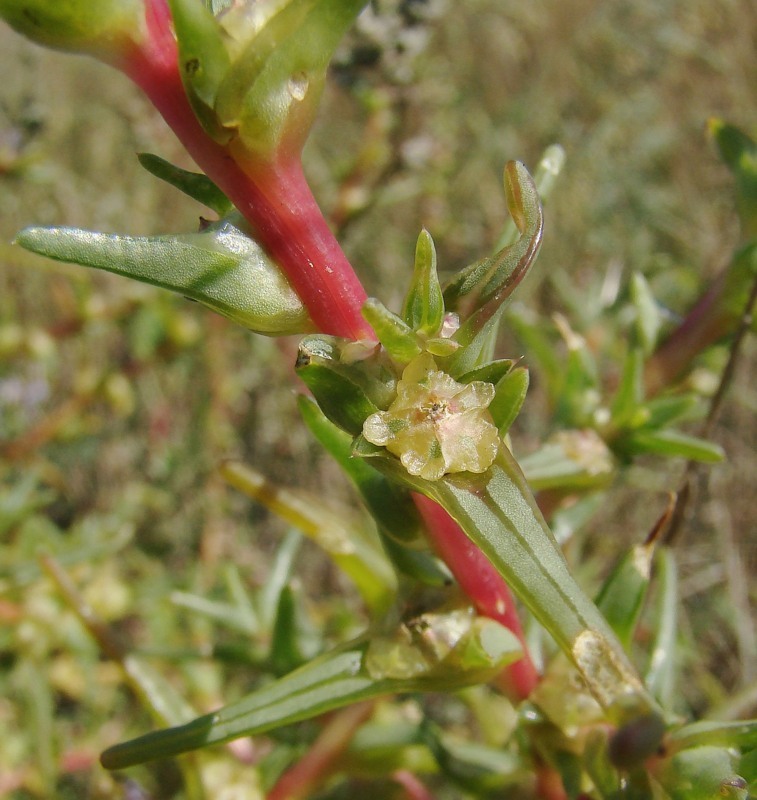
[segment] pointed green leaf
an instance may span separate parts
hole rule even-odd
[[[371,355],[361,352],[355,361],[349,356],[351,346],[363,346],[323,335],[314,335],[305,338],[300,344],[296,366],[297,373],[309,388],[326,417],[337,426],[354,436],[361,432],[365,419],[379,409],[388,407],[396,395],[396,376],[390,363],[374,351],[379,347],[372,345]]]
[[[656,612],[654,617],[656,628],[654,642],[645,681],[646,686],[659,702],[665,711],[672,711],[677,666],[676,661],[676,640],[678,629],[678,614],[677,610],[678,590],[677,567],[674,554],[670,548],[660,548],[657,555],[656,576],[657,591]]]
[[[188,171],[176,166],[154,154],[140,152],[137,156],[141,165],[154,176],[168,183],[214,211],[221,217],[225,216],[231,212],[233,208],[232,203],[214,183],[205,174]]]
[[[483,381],[495,385],[513,369],[514,361],[510,359],[500,359],[486,364],[481,367],[472,370],[458,377],[457,379],[459,383],[471,383],[475,381]]]
[[[529,383],[529,371],[524,367],[518,367],[510,371],[499,380],[495,386],[496,394],[488,409],[492,417],[501,437],[505,436],[521,409],[527,394]]]
[[[27,228],[20,233],[15,241],[26,249],[53,259],[101,269],[167,289],[198,301],[235,322],[265,335],[282,335],[303,332],[311,327],[306,310],[280,270],[244,231],[235,215],[231,220],[223,220],[200,233],[157,237],[133,237],[99,233],[70,228]]]
[[[757,719],[728,722],[718,721],[701,721],[686,725],[671,733],[669,737],[670,747],[674,750],[690,748],[703,745],[716,745],[737,748],[743,751],[747,751],[757,748]]]
[[[492,360],[500,325],[504,312],[504,305],[495,310],[492,316],[479,327],[475,325],[465,325],[454,335],[453,340],[459,343],[460,347],[447,358],[439,359],[440,364],[444,370],[457,380],[461,377],[483,367]]]
[[[644,276],[638,272],[634,272],[631,278],[630,287],[631,298],[636,311],[636,328],[638,340],[645,355],[650,355],[656,346],[659,332],[662,322],[660,309]]]
[[[366,395],[362,387],[355,383],[349,375],[328,363],[320,360],[305,351],[302,344],[297,363],[297,372],[318,401],[320,407],[327,418],[341,429],[354,436],[361,432],[366,419],[378,409]]]
[[[596,600],[597,605],[627,651],[630,651],[630,646],[649,586],[652,558],[654,550],[654,541],[634,546],[619,561],[605,582]]]
[[[504,177],[505,189],[509,211],[521,236],[514,244],[501,250],[494,256],[466,267],[453,278],[444,290],[444,299],[448,308],[461,311],[468,324],[478,331],[493,313],[513,292],[535,260],[540,247],[543,229],[543,216],[538,193],[531,177],[525,167],[519,162],[512,161],[507,164]]]
[[[521,655],[519,641],[507,631],[505,639],[498,635],[495,642],[489,636],[492,620],[484,620],[485,625],[476,627],[452,644],[449,654],[437,661],[431,659],[426,670],[421,669],[410,678],[386,677],[368,668],[367,652],[371,645],[364,641],[350,644],[314,659],[288,675],[261,688],[239,701],[179,727],[158,731],[110,748],[101,755],[101,762],[108,769],[119,769],[152,760],[167,758],[209,745],[224,743],[239,737],[261,733],[361,701],[390,694],[420,691],[449,691],[490,678]],[[486,665],[483,669],[479,659],[469,671],[459,662],[447,666],[444,661],[460,647],[468,646],[472,637],[477,640],[480,654],[485,654]]]
[[[260,588],[256,596],[256,606],[263,630],[269,633],[273,628],[281,594],[289,583],[293,572],[295,560],[300,550],[302,542],[302,536],[296,529],[292,528],[287,533],[277,549],[264,583]]]
[[[741,220],[744,240],[757,237],[757,142],[736,127],[718,119],[712,119],[709,123],[709,130],[716,143],[723,161],[728,165],[736,179],[737,206]]]
[[[726,325],[722,335],[726,335],[734,330],[746,307],[752,286],[757,276],[757,242],[752,242],[736,252],[726,271],[722,292],[722,296],[718,301],[721,306],[718,310],[723,318],[721,324]],[[757,315],[753,316],[751,331],[757,331]]]
[[[374,298],[368,298],[362,309],[362,314],[374,330],[379,340],[392,358],[402,365],[407,363],[420,354],[421,348],[415,333],[401,318],[390,311],[378,300]]]
[[[168,0],[178,43],[180,71],[187,95],[198,119],[210,136],[224,145],[233,137],[234,131],[226,129],[220,124],[214,109],[217,92],[230,66],[230,58],[220,27],[212,13],[201,0]]]
[[[627,353],[623,367],[620,384],[612,401],[611,412],[613,424],[619,428],[624,427],[633,421],[643,400],[643,355],[640,349],[631,347]]]
[[[404,301],[402,315],[406,324],[415,331],[427,336],[434,336],[440,329],[444,316],[444,301],[437,273],[437,260],[433,241],[429,233],[424,229],[419,236],[416,245],[414,271],[412,282]]]
[[[272,633],[270,658],[274,674],[283,675],[298,667],[306,660],[299,645],[295,598],[291,586],[286,586],[280,594],[278,606]]]
[[[657,431],[649,431],[641,430],[633,432],[625,447],[632,454],[649,453],[669,457],[679,457],[707,463],[716,463],[721,461],[726,457],[723,449],[717,444],[671,429],[666,429]]]
[[[664,427],[674,422],[687,421],[701,416],[700,411],[702,403],[700,396],[693,394],[688,394],[656,397],[643,405],[645,421],[642,427],[646,429],[656,429]]]
[[[553,421],[564,427],[592,427],[594,416],[600,399],[598,370],[594,356],[585,338],[573,330],[565,317],[555,314],[554,321],[567,347],[567,356],[559,366],[560,379],[554,399],[555,408]]]
[[[616,463],[611,452],[599,435],[591,429],[561,431],[555,434],[538,450],[520,459],[520,466],[534,492],[552,489],[569,490],[600,488],[605,486],[615,477]]]

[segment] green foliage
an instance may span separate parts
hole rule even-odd
[[[133,43],[135,35],[141,31],[143,7],[141,0],[102,0],[94,5],[86,0],[67,0],[60,2],[53,0],[3,0],[0,4],[0,16],[18,31],[36,42],[58,49],[94,55],[109,63],[117,62]]]
[[[248,234],[245,222],[234,212],[230,216],[206,227],[200,233],[158,237],[137,237],[110,235],[70,228],[28,228],[19,233],[15,241],[28,250],[50,258],[105,270],[173,291],[200,302],[246,328],[268,335],[282,335],[303,332],[310,327],[307,312],[280,270]]]
[[[268,752],[254,769],[216,747],[182,762],[183,790],[158,767],[131,772],[161,796],[214,797],[235,789],[254,799],[301,755],[319,748],[320,715],[361,700],[373,702],[373,718],[334,759],[334,796],[359,786],[389,798],[388,776],[413,773],[432,784],[439,797],[525,796],[535,781],[559,776],[571,797],[745,798],[756,779],[754,723],[680,722],[718,704],[739,682],[716,664],[749,641],[718,586],[721,609],[699,603],[708,560],[705,540],[677,550],[661,544],[651,573],[652,539],[637,545],[649,505],[638,498],[676,484],[676,458],[721,461],[724,451],[691,428],[704,414],[702,383],[674,384],[695,362],[718,370],[717,352],[697,362],[711,338],[671,349],[680,374],[663,363],[659,385],[648,378],[672,327],[663,302],[689,298],[701,241],[678,232],[658,176],[694,173],[680,135],[667,150],[647,117],[643,142],[609,152],[587,144],[604,184],[572,140],[568,186],[550,224],[574,226],[547,262],[548,286],[532,285],[524,309],[502,310],[540,250],[543,216],[539,198],[561,167],[563,151],[548,149],[533,181],[520,163],[507,164],[505,186],[510,219],[493,256],[457,270],[440,288],[435,243],[425,229],[415,243],[415,268],[398,315],[374,298],[363,309],[382,346],[313,334],[301,343],[296,370],[314,396],[297,400],[306,426],[348,477],[364,508],[361,515],[332,502],[345,491],[336,472],[299,439],[279,379],[292,359],[264,342],[251,345],[217,319],[197,321],[170,299],[72,274],[72,291],[56,266],[50,273],[51,308],[69,308],[82,339],[0,326],[2,454],[14,463],[31,458],[40,471],[10,472],[0,494],[0,612],[15,623],[3,632],[1,684],[11,716],[11,780],[35,797],[59,796],[74,780],[57,772],[68,742],[113,720],[108,736],[127,740],[147,724],[114,687],[122,682],[160,725],[179,725],[108,749],[103,760],[110,768],[140,763],[254,733]],[[204,128],[224,146],[237,136],[242,161],[300,147],[309,128],[332,50],[363,3],[261,3],[253,24],[234,3],[176,1],[172,5],[188,96]],[[455,173],[453,134],[466,141],[488,115],[465,113],[469,94],[444,99],[442,72],[429,95],[398,92],[440,140],[421,176],[412,166],[411,125],[392,107],[390,124],[368,126],[365,149],[399,154],[371,188],[371,157],[346,176],[337,205],[362,191],[378,198],[346,238],[359,252],[364,229],[372,242],[369,262],[382,262],[381,294],[408,281],[391,274],[393,260],[404,265],[418,226],[403,197],[430,217],[443,268],[481,255],[492,219],[476,222],[460,210],[489,206],[481,152],[495,160],[571,132],[569,124],[545,123],[547,88],[505,104],[525,132],[525,143],[466,151],[471,176]],[[144,155],[143,166],[223,218],[189,235],[119,237],[67,228],[27,228],[18,239],[30,251],[124,275],[195,299],[246,327],[276,336],[309,328],[302,305],[211,180]],[[410,473],[397,456],[361,436],[367,418],[391,410],[418,357],[433,365],[431,386],[452,379],[455,393],[429,399],[419,424],[460,421],[437,401],[492,395],[483,413],[501,439],[493,464],[426,480]],[[545,677],[518,714],[489,684],[523,651],[518,638],[460,598],[447,567],[435,556],[412,493],[435,497],[508,581],[537,625],[526,641],[545,663]],[[709,127],[736,180],[743,239],[707,318],[721,338],[743,312],[754,276],[752,140],[734,127],[718,121]],[[236,535],[243,508],[209,473],[231,451],[256,458],[276,482],[234,460],[220,469],[226,480],[312,540],[326,559],[291,530],[276,547],[268,518],[249,512],[258,540]],[[6,381],[26,361],[53,383],[70,407],[10,401]],[[485,7],[469,24],[491,26],[510,43],[493,61],[515,54],[543,22]],[[585,278],[610,253],[630,266],[629,289],[610,292]],[[623,76],[632,84],[635,52],[620,26],[597,44],[612,71],[615,50],[626,54]],[[467,63],[454,8],[438,44],[446,66]],[[612,142],[614,95],[594,84],[588,104]],[[692,219],[711,219],[725,247],[717,204],[685,192]],[[375,113],[374,72],[345,78]],[[476,199],[445,215],[447,196],[469,184]],[[466,123],[434,126],[434,116],[447,102]],[[681,53],[689,46],[676,19],[664,28]],[[149,429],[150,443],[130,456],[133,431]],[[619,12],[609,8],[587,15],[588,31]],[[657,269],[663,246],[686,267]],[[73,584],[85,587],[102,613],[92,616]],[[96,697],[71,676],[95,674]],[[78,484],[78,506],[68,508],[62,490]],[[741,383],[736,407],[753,405],[750,388]],[[129,647],[118,644],[110,625],[133,634]],[[628,108],[645,119],[643,99],[629,94]],[[536,502],[561,534],[562,554]],[[498,329],[506,333],[508,358],[499,358]],[[84,745],[95,753],[103,737],[88,733]],[[99,650],[123,672],[109,677]],[[331,139],[344,109],[322,128]],[[83,342],[71,371],[66,349]],[[81,797],[109,791],[77,784]],[[733,558],[721,572],[738,584]],[[116,433],[96,462],[108,426]],[[628,31],[650,12],[642,3]],[[222,709],[191,721],[198,707]],[[117,505],[111,519],[91,510]],[[115,486],[101,486],[97,465]],[[443,193],[429,175],[445,175]],[[124,461],[140,476],[123,478]],[[289,489],[295,479],[316,490]],[[730,518],[720,510],[718,534]],[[78,375],[89,360],[95,375]],[[349,581],[332,578],[332,563]]]

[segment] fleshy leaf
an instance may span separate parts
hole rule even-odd
[[[26,249],[53,259],[101,269],[170,290],[200,302],[238,324],[265,335],[283,335],[307,331],[311,325],[305,308],[280,270],[245,232],[241,221],[235,216],[211,226],[201,233],[170,236],[136,237],[106,234],[71,228],[27,228],[20,233],[15,241]]]
[[[306,659],[299,644],[295,597],[290,586],[286,586],[280,594],[277,611],[272,632],[270,658],[274,673],[278,675],[283,675],[300,666]]]
[[[643,427],[651,429],[663,428],[671,423],[694,419],[698,414],[701,404],[701,398],[691,392],[690,394],[665,395],[653,399],[643,405],[645,419]]]
[[[596,600],[597,605],[626,649],[630,653],[630,647],[640,613],[649,588],[653,555],[661,532],[668,526],[674,507],[672,494],[669,505],[655,524],[647,539],[641,545],[634,545],[619,561],[603,585]]]
[[[637,348],[631,348],[626,355],[620,384],[612,403],[611,410],[613,423],[618,427],[623,427],[633,420],[643,400],[643,358],[641,350]]]
[[[649,453],[670,457],[682,457],[687,459],[709,463],[716,463],[721,461],[726,457],[723,449],[717,444],[671,429],[664,429],[656,431],[648,431],[642,430],[634,431],[630,437],[624,445],[624,449],[631,454]]]
[[[421,353],[421,347],[415,332],[401,318],[389,310],[378,300],[370,297],[363,306],[362,311],[363,316],[375,331],[377,337],[391,357],[401,364],[405,364]]]
[[[712,119],[709,123],[709,130],[716,143],[723,161],[728,165],[736,179],[737,206],[739,211],[744,239],[748,240],[757,237],[757,143],[749,136],[734,126],[719,119]]]
[[[632,276],[630,284],[630,295],[636,310],[636,329],[639,342],[645,355],[649,355],[654,350],[657,340],[662,321],[659,307],[644,276],[636,271]]]
[[[167,758],[205,746],[224,743],[239,737],[261,733],[364,700],[391,694],[419,691],[449,691],[480,682],[483,676],[491,677],[521,655],[520,645],[515,636],[503,629],[494,637],[490,636],[490,619],[481,627],[472,626],[438,662],[427,662],[428,669],[419,671],[409,678],[382,677],[379,671],[371,675],[366,664],[367,641],[362,641],[348,645],[314,659],[278,681],[266,685],[239,701],[182,726],[154,732],[108,749],[101,756],[102,764],[109,769],[119,769],[152,760]],[[475,657],[466,650],[474,639]],[[445,660],[453,657],[453,662],[445,667]]]
[[[260,14],[248,14],[243,6],[236,15],[233,8],[220,20],[235,44],[231,64],[216,94],[215,109],[220,126],[237,131],[233,146],[238,160],[272,159],[284,147],[295,153],[301,148],[310,129],[324,83],[328,63],[341,38],[365,4],[367,0],[291,0],[283,3],[261,4]]]
[[[658,550],[656,570],[656,582],[658,595],[654,617],[656,630],[648,668],[645,678],[645,682],[649,690],[657,699],[666,711],[671,710],[673,699],[677,666],[676,661],[676,640],[678,628],[678,614],[677,610],[678,590],[677,567],[674,554],[668,547]]]
[[[511,370],[499,380],[495,386],[495,395],[489,407],[489,411],[499,432],[500,437],[504,437],[520,411],[527,395],[529,383],[529,371],[524,367],[518,367]]]
[[[691,723],[671,733],[669,737],[670,747],[673,751],[705,745],[716,745],[736,748],[747,751],[757,748],[757,719],[728,722],[716,721],[703,721]]]
[[[140,163],[146,170],[159,179],[163,180],[214,211],[221,217],[225,216],[231,212],[233,207],[231,202],[215,184],[205,174],[188,171],[176,166],[154,154],[148,153],[139,153],[137,157]]]
[[[445,309],[443,296],[437,273],[436,262],[436,253],[433,241],[429,233],[424,229],[417,239],[413,280],[404,302],[402,315],[407,325],[415,331],[427,336],[434,336],[439,330],[442,324]]]
[[[671,800],[720,800],[720,798],[732,798],[732,800],[747,800],[748,794],[747,782],[736,774],[738,763],[737,753],[726,748],[702,746],[680,752],[670,758],[654,764],[651,771],[655,778]]]
[[[459,272],[444,289],[444,298],[447,308],[460,311],[463,318],[471,317],[475,311],[475,318],[465,323],[477,331],[493,313],[512,293],[523,278],[534,261],[540,248],[543,229],[543,216],[538,193],[531,177],[525,167],[520,162],[510,161],[505,168],[504,181],[508,209],[521,236],[515,243],[501,250],[494,256],[475,263]]]
[[[543,204],[548,200],[555,186],[565,163],[566,155],[564,148],[558,144],[552,144],[545,149],[533,175],[533,179],[540,199]],[[513,243],[518,238],[518,229],[512,218],[506,222],[501,235],[494,248],[495,252]]]
[[[520,465],[532,489],[537,490],[557,489],[566,490],[600,488],[607,485],[615,475],[616,465],[611,452],[598,434],[591,429],[561,431],[555,434],[538,450],[520,459]]]
[[[196,0],[168,0],[178,43],[180,72],[187,96],[199,120],[209,135],[218,142],[225,144],[233,137],[233,130],[224,129],[220,124],[214,109],[216,95],[230,65],[230,58],[220,27],[212,13],[203,3]]]
[[[144,8],[142,0],[100,0],[96,3],[85,0],[0,0],[0,16],[16,30],[36,42],[56,49],[92,55],[107,63],[117,65],[141,38]]]
[[[484,381],[495,385],[512,370],[514,363],[511,359],[499,359],[472,370],[456,378],[461,383],[470,383],[474,381]]]
[[[396,393],[396,378],[392,366],[380,354],[376,357],[377,343],[352,343],[324,335],[313,335],[305,338],[300,345],[296,366],[297,373],[309,388],[327,418],[342,429],[354,436],[361,432],[365,419],[372,414],[391,403]],[[357,348],[361,350],[354,361],[350,355],[351,350]]]

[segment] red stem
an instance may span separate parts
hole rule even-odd
[[[721,309],[727,277],[727,270],[723,270],[715,279],[712,284],[689,312],[681,323],[662,343],[647,361],[644,371],[644,379],[647,396],[654,396],[667,388],[691,369],[694,358],[707,348],[729,333],[735,327],[733,319]]]
[[[408,770],[398,770],[392,774],[392,779],[401,786],[402,786],[405,792],[407,800],[434,800],[433,796],[421,781],[412,773]]]
[[[267,795],[267,800],[298,800],[311,796],[336,769],[340,759],[358,728],[370,717],[374,709],[375,701],[367,701],[347,707],[335,713],[326,724],[315,741],[304,756],[281,776]]]
[[[508,585],[477,546],[471,541],[460,527],[441,506],[423,495],[414,494],[413,499],[426,525],[433,544],[439,555],[448,566],[463,591],[471,600],[482,615],[495,620],[513,632],[523,645],[523,657],[507,667],[500,686],[518,701],[527,698],[538,684],[539,676],[528,651],[514,599]]]
[[[179,72],[177,45],[170,28],[170,16],[165,0],[152,0],[146,8],[147,41],[126,59],[124,71],[147,95],[200,168],[220,187],[254,229],[256,238],[285,272],[318,329],[326,333],[354,339],[376,338],[360,313],[367,294],[327,224],[304,177],[299,153],[281,153],[274,161],[262,160],[244,171],[225,147],[212,140],[199,123],[186,96]]]

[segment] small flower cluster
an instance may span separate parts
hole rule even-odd
[[[388,451],[397,456],[409,473],[433,481],[449,473],[468,471],[476,473],[484,472],[495,460],[499,445],[498,431],[487,408],[496,394],[492,384],[481,381],[462,384],[438,369],[432,356],[425,352],[407,365],[397,386],[397,397],[387,410],[374,413],[366,419],[363,429],[364,438],[373,444],[386,447]]]

